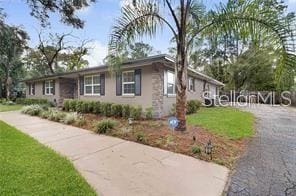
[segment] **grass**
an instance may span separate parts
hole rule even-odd
[[[19,110],[24,106],[20,105],[6,105],[0,104],[0,112],[10,111]]]
[[[252,114],[248,112],[241,111],[237,109],[228,107],[215,107],[211,108],[203,108],[196,113],[187,117],[188,124],[201,126],[216,134],[227,137],[231,139],[239,139],[252,136],[254,132],[253,129],[254,122],[254,118]]]
[[[94,191],[80,175],[75,169],[73,165],[65,158],[60,156],[52,150],[42,145],[32,138],[24,134],[12,127],[1,121],[0,122],[0,182],[0,195],[97,195]]]

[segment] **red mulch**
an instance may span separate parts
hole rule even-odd
[[[119,118],[110,118],[119,122],[115,129],[106,134],[128,140],[133,141],[163,149],[195,157],[202,160],[214,162],[225,166],[231,169],[238,157],[243,153],[247,143],[248,143],[248,139],[232,140],[222,136],[217,135],[199,126],[189,126],[185,132],[180,132],[174,131],[167,126],[167,122],[164,120],[145,120],[135,121],[132,125],[128,125],[127,120]],[[100,121],[106,117],[90,114],[85,114],[84,117],[87,123],[79,127],[90,130],[93,130],[93,123],[96,121]],[[214,147],[213,150],[212,157],[204,152],[204,147],[210,139]],[[201,153],[193,154],[190,148],[194,145],[200,146]],[[139,142],[138,135],[144,136],[143,140]],[[192,138],[195,137],[195,140]]]

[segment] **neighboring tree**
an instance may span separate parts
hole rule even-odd
[[[133,59],[137,59],[145,57],[147,57],[152,54],[154,50],[153,47],[148,44],[146,44],[142,42],[136,42],[138,43],[130,44],[129,43],[127,50],[129,54],[129,58]]]
[[[2,81],[3,79],[5,96],[8,100],[11,96],[13,84],[18,81],[20,77],[16,77],[22,73],[23,64],[21,60],[21,56],[23,53],[26,46],[27,41],[28,37],[26,33],[21,29],[17,27],[9,26],[3,23],[0,30],[0,73]]]
[[[84,8],[90,6],[90,4],[96,2],[96,0],[24,0],[28,5],[31,9],[31,10],[30,14],[39,20],[40,20],[42,26],[44,26],[44,27],[49,24],[48,20],[50,16],[50,14],[54,13],[58,13],[61,17],[60,21],[68,25],[71,25],[76,28],[83,28],[84,24],[84,21],[79,18],[76,14],[76,11]],[[1,8],[0,6],[0,10],[4,8]]]
[[[284,59],[284,64],[293,65],[291,56],[293,56],[289,50],[293,50],[289,46],[294,35],[292,34],[290,22],[284,21],[271,15],[267,8],[260,6],[262,0],[244,1],[239,1],[240,5],[236,7],[235,1],[229,1],[233,3],[224,6],[221,4],[218,11],[210,13],[206,20],[200,20],[201,8],[197,0],[180,0],[176,1],[170,0],[133,0],[133,5],[127,5],[122,8],[122,16],[118,18],[112,33],[109,45],[110,64],[114,66],[118,66],[120,61],[120,52],[125,42],[130,43],[141,36],[147,35],[153,37],[156,33],[158,27],[166,25],[171,31],[176,45],[175,67],[176,81],[176,115],[179,121],[179,124],[176,130],[181,131],[186,131],[186,126],[187,74],[189,51],[192,47],[194,41],[200,37],[201,33],[214,31],[223,32],[228,32],[235,29],[242,34],[242,32],[252,32],[256,31],[261,32],[263,36],[273,42],[274,47],[281,52]],[[192,25],[196,28],[191,28]]]
[[[49,35],[49,39],[45,40],[42,37],[40,32],[39,34],[39,44],[38,48],[40,52],[43,56],[45,58],[43,58],[47,65],[49,70],[50,70],[51,74],[54,74],[56,69],[58,69],[59,65],[58,64],[58,59],[59,55],[63,50],[67,50],[68,48],[65,44],[65,38],[72,35],[70,33],[66,34],[60,34],[62,35],[54,34],[55,35],[51,34]]]

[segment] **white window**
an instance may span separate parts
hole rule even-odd
[[[101,92],[100,91],[101,87],[100,89],[100,75],[93,75],[91,76],[85,76],[84,79],[84,94],[87,95],[100,95]]]
[[[53,80],[48,80],[50,81],[45,81],[45,95],[53,95],[54,88],[53,85]]]
[[[167,71],[167,94],[170,95],[175,95],[175,74],[173,72],[169,71]]]
[[[125,95],[134,95],[135,93],[135,78],[134,71],[127,71],[122,73],[122,90],[123,90],[122,94]]]
[[[189,82],[189,86],[188,89],[189,87],[189,91],[194,92],[195,88],[194,90],[194,79],[191,77],[190,76],[188,80],[189,80],[188,84]]]
[[[35,89],[35,84],[33,83],[31,83],[30,86],[30,95],[34,95],[35,94],[35,90],[34,87]]]

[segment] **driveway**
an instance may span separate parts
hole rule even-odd
[[[35,117],[20,114],[19,112],[5,112],[0,114],[0,119],[4,121],[36,139],[40,142],[50,147],[70,159],[77,169],[101,196],[143,196],[147,195],[160,196],[164,196],[168,195],[173,196],[217,196],[222,194],[228,176],[229,170],[225,167],[195,159],[190,157],[143,145],[111,137],[94,134],[89,131],[49,121]]]
[[[250,108],[242,108],[245,110],[252,112],[257,118],[256,124],[257,134],[250,144],[248,149],[244,156],[239,160],[234,173],[231,177],[227,195],[238,195],[265,196],[270,195],[278,196],[285,195],[296,196],[296,108],[264,105],[256,105]]]

